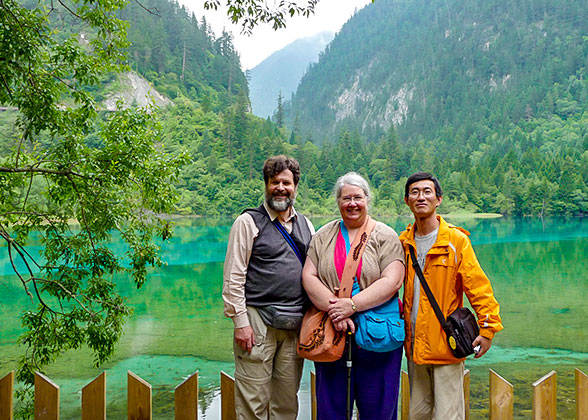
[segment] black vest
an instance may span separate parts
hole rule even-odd
[[[251,215],[259,231],[258,235],[254,242],[247,270],[245,287],[246,305],[256,307],[275,306],[286,307],[299,307],[305,305],[307,298],[301,282],[302,264],[290,246],[277,228],[273,225],[265,208],[261,206],[255,209],[248,209],[244,211]],[[290,235],[298,247],[305,262],[306,253],[312,235],[304,216],[300,215],[292,219],[292,231]]]

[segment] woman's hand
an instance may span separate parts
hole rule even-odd
[[[342,331],[344,332],[349,330],[352,332],[350,333],[355,333],[355,325],[352,319],[348,318],[346,318],[341,321],[337,322],[333,322],[334,328],[338,331]]]
[[[331,298],[329,301],[329,305],[327,309],[329,315],[333,323],[339,322],[343,320],[352,316],[356,312],[353,308],[353,301],[349,298]]]

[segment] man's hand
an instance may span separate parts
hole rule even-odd
[[[234,328],[234,334],[235,340],[240,347],[244,350],[250,353],[252,348],[255,344],[255,339],[254,332],[251,326],[248,326],[240,328]]]
[[[480,350],[475,354],[474,358],[479,358],[483,356],[490,348],[492,344],[492,339],[487,338],[479,335],[474,341],[472,344],[472,347],[480,346]]]

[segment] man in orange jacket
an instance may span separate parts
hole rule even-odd
[[[445,333],[422,287],[410,260],[410,246],[416,251],[417,259],[426,280],[445,318],[463,305],[464,291],[477,316],[481,332],[471,345],[477,349],[476,358],[483,356],[491,346],[494,334],[503,328],[499,313],[499,305],[494,297],[491,285],[477,259],[466,230],[447,223],[436,211],[443,199],[441,185],[434,175],[419,171],[409,177],[405,186],[405,201],[415,217],[415,223],[409,226],[400,236],[407,258],[404,294],[404,316],[406,328],[405,350],[408,360],[408,370],[410,386],[410,420],[463,420],[465,416],[463,389],[464,359],[455,358],[447,342]]]

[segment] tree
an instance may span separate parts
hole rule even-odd
[[[282,95],[280,90],[277,100],[276,119],[276,124],[279,128],[283,128],[284,124],[284,115],[283,100]]]
[[[124,59],[123,49],[127,46],[125,24],[114,15],[125,4],[124,0],[89,0],[73,4],[51,3],[51,9],[40,3],[26,8],[13,0],[3,0],[0,4],[0,103],[18,110],[12,153],[0,157],[0,237],[4,243],[16,276],[35,309],[23,313],[22,320],[25,331],[19,340],[26,350],[19,364],[18,379],[29,385],[33,383],[33,372],[52,362],[61,352],[86,345],[92,350],[96,365],[105,361],[112,353],[130,309],[112,281],[114,272],[129,271],[138,288],[146,281],[146,266],[160,264],[154,237],[168,238],[171,226],[159,215],[171,211],[175,198],[173,184],[185,159],[184,154],[168,155],[159,146],[159,132],[152,109],[119,110],[106,116],[100,116],[89,88],[98,84],[107,72],[121,70]],[[70,28],[56,29],[49,21],[50,14],[59,16],[66,22],[73,19],[85,24],[85,34],[69,34]],[[128,249],[125,255],[116,255],[106,246],[113,233],[120,234]],[[27,251],[28,236],[33,230],[40,234],[43,249],[40,256]],[[130,260],[130,267],[124,267],[123,258]]]
[[[281,1],[277,4],[272,2],[273,6],[269,6],[267,2],[260,0],[227,0],[226,4],[228,8],[227,14],[229,18],[233,23],[237,23],[241,22],[243,32],[247,33],[251,33],[254,27],[261,23],[271,24],[275,30],[285,27],[287,16],[292,17],[295,15],[302,15],[308,17],[312,14],[319,0],[291,1]],[[217,10],[220,4],[220,0],[205,0],[204,5],[205,9],[212,9]]]

